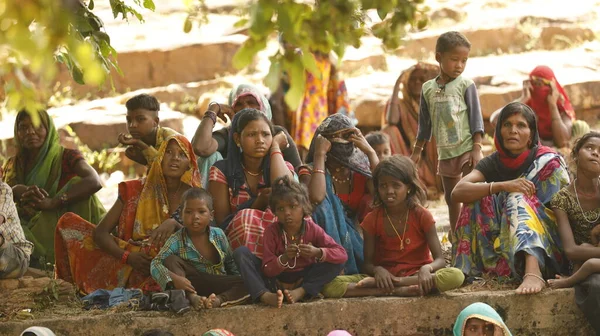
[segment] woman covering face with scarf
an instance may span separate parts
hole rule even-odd
[[[327,117],[316,130],[306,160],[308,165],[300,167],[299,172],[301,182],[305,183],[309,188],[309,196],[312,203],[316,205],[313,214],[315,221],[333,238],[346,249],[349,258],[344,270],[346,274],[355,274],[359,272],[363,259],[362,239],[356,229],[357,220],[365,215],[357,212],[362,200],[373,189],[370,182],[372,170],[376,167],[379,161],[375,152],[358,129],[355,128],[350,118],[338,113]]]

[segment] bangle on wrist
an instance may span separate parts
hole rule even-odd
[[[325,171],[321,169],[315,169],[314,168],[313,173],[316,173],[325,174]]]
[[[280,255],[277,259],[279,264],[283,267],[287,267],[289,266],[289,262],[283,263],[281,259],[283,255]]]
[[[216,124],[216,120],[217,116],[215,112],[213,111],[207,110],[204,115],[203,118],[203,119],[206,118],[210,119],[213,123],[214,124]]]
[[[493,193],[493,186],[494,182],[491,182],[489,185],[489,195],[491,196]]]
[[[64,193],[62,193],[59,198],[60,204],[63,206],[67,205],[68,200],[68,196],[66,192]]]
[[[414,149],[419,148],[421,150],[423,150],[423,146],[417,146],[416,143],[413,147]]]
[[[218,113],[216,114],[221,113],[221,109],[220,105],[216,102],[212,101],[214,102],[209,103],[208,108],[209,110],[212,105],[217,105],[218,109],[218,111],[214,112],[216,111],[210,111],[216,113]]]
[[[281,151],[274,151],[270,153],[270,154],[271,159],[274,155],[279,154],[283,156]]]
[[[480,150],[481,149],[482,151],[483,147],[482,143],[476,142],[475,143],[474,141],[473,146],[477,146],[475,145],[479,146]]]
[[[126,250],[126,251],[123,252],[121,259],[121,263],[123,264],[127,264],[127,261],[129,256],[131,252]]]

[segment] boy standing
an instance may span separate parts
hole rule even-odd
[[[118,139],[120,143],[128,147],[125,153],[128,158],[136,162],[149,167],[158,154],[157,150],[165,139],[178,132],[166,127],[160,127],[158,113],[160,105],[156,98],[147,94],[139,94],[130,99],[126,102],[127,112],[127,128],[130,135],[120,134]]]
[[[424,143],[434,136],[436,141],[439,161],[438,166],[438,174],[442,177],[445,199],[448,205],[451,230],[452,234],[459,216],[461,204],[451,202],[451,192],[463,175],[467,175],[483,157],[482,152],[483,121],[477,92],[474,82],[470,79],[460,76],[466,67],[471,45],[465,36],[458,32],[453,31],[442,34],[438,39],[436,45],[436,60],[440,66],[440,74],[435,78],[424,83],[421,96],[417,140],[410,158],[417,164],[422,152]]]
[[[16,207],[13,201],[13,196],[12,189],[5,182],[0,182],[0,279],[17,278],[21,277],[28,269],[30,257],[33,248],[33,244],[26,240],[23,230],[21,226]]]

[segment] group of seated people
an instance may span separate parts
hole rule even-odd
[[[19,111],[15,124],[16,155],[5,163],[0,186],[0,279],[21,277],[28,268],[54,264],[56,277],[75,284],[81,293],[118,287],[139,288],[148,293],[181,288],[195,307],[222,307],[243,302],[260,302],[274,307],[322,296],[329,298],[369,296],[419,296],[451,290],[485,274],[509,281],[518,281],[518,294],[538,293],[547,285],[557,288],[578,285],[577,303],[600,331],[598,300],[592,294],[600,292],[598,235],[591,234],[600,220],[600,133],[586,131],[572,146],[573,182],[563,157],[550,147],[542,146],[547,127],[535,106],[536,93],[523,102],[508,103],[495,117],[494,153],[482,159],[454,188],[451,199],[464,204],[452,231],[452,268],[446,265],[434,218],[425,206],[429,194],[440,192],[435,151],[426,146],[417,165],[407,156],[415,141],[420,84],[436,75],[431,65],[418,64],[400,76],[389,105],[385,130],[365,136],[343,112],[326,116],[316,130],[303,160],[286,129],[272,123],[269,103],[256,87],[247,84],[233,89],[228,105],[210,103],[192,140],[159,125],[159,102],[152,96],[141,94],[127,101],[127,133],[119,136],[129,158],[148,167],[146,177],[119,183],[117,200],[107,212],[94,194],[102,187],[99,176],[78,151],[62,147],[51,117],[44,111]],[[566,119],[575,120],[566,95],[559,102]],[[218,118],[232,120],[229,127],[212,132]],[[398,97],[399,85],[404,84],[402,101]]]

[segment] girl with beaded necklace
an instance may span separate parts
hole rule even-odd
[[[594,228],[600,224],[600,132],[590,132],[581,137],[575,144],[571,154],[576,166],[576,177],[572,183],[555,194],[551,202],[551,206],[556,218],[560,237],[566,256],[571,262],[572,270],[576,272],[569,277],[558,276],[556,280],[547,280],[551,288],[575,287],[575,300],[578,306],[583,312],[595,331],[600,335],[600,248],[594,245]]]
[[[338,244],[317,224],[312,219],[310,215],[312,211],[306,187],[288,177],[284,177],[274,181],[271,193],[270,205],[278,219],[265,229],[263,237],[264,247],[262,261],[245,246],[238,248],[234,253],[234,258],[239,268],[246,287],[253,300],[275,307],[281,308],[285,296],[286,301],[291,304],[306,298],[313,298],[322,290],[323,286],[340,274],[348,257],[344,248]]]
[[[373,180],[375,188],[374,203],[375,209],[367,215],[361,225],[364,236],[364,254],[365,260],[363,270],[367,275],[341,276],[326,286],[324,293],[326,297],[380,296],[384,295],[407,296],[425,295],[435,291],[440,292],[460,287],[464,280],[464,274],[456,268],[447,268],[444,259],[433,216],[422,204],[426,199],[426,194],[419,181],[414,163],[407,157],[396,155],[381,161],[373,173]]]

